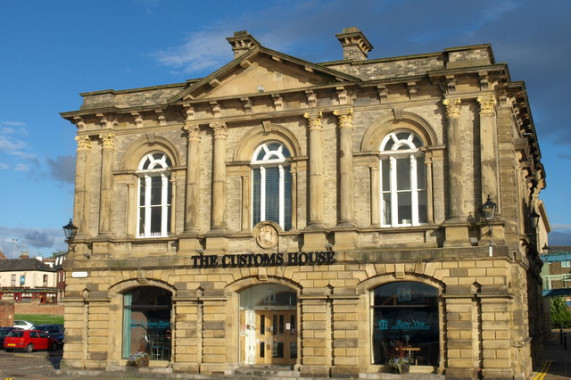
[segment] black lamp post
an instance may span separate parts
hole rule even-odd
[[[530,219],[531,225],[534,230],[538,227],[540,216],[535,210],[536,209],[532,209],[532,210],[529,217],[530,217]]]
[[[66,242],[70,242],[74,239],[78,229],[75,225],[74,226],[71,219],[70,219],[68,224],[64,226],[63,227],[64,233],[66,238]]]
[[[492,233],[491,222],[493,219],[495,215],[496,205],[491,199],[490,195],[488,195],[487,200],[482,206],[482,212],[485,218],[488,223],[489,229],[489,234],[491,237]]]

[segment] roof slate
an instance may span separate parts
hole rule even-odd
[[[0,261],[0,272],[13,271],[36,271],[53,272],[57,271],[44,263],[36,259],[30,258],[22,258],[18,259],[12,259],[4,260]]]

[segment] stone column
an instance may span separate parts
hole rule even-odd
[[[301,317],[301,331],[303,335],[301,342],[301,365],[300,372],[302,376],[323,377],[329,377],[332,356],[331,333],[331,305],[326,295],[308,295],[299,298]]]
[[[210,126],[214,131],[213,167],[212,200],[212,230],[224,230],[226,227],[225,212],[226,214],[226,168],[225,163],[227,132],[227,125],[223,122],[215,122],[210,124]]]
[[[200,190],[200,130],[198,124],[187,124],[182,128],[188,132],[187,142],[186,173],[186,183],[184,225],[184,233],[194,233],[199,230]]]
[[[63,352],[63,358],[60,367],[63,369],[84,369],[87,355],[87,334],[86,329],[87,323],[88,307],[83,298],[79,296],[67,294],[62,301],[64,305],[66,318],[65,325],[65,348]]]
[[[446,354],[447,369],[446,370],[446,378],[457,379],[468,379],[473,378],[475,365],[474,361],[473,342],[474,337],[473,324],[473,304],[472,299],[468,296],[456,298],[447,298],[445,307],[446,313],[446,335],[447,339]]]
[[[510,299],[507,297],[481,297],[482,321],[482,374],[484,379],[510,379],[514,378],[512,356],[515,350],[512,346],[512,334],[515,335],[509,319],[513,316],[510,309]],[[516,358],[522,362],[516,365],[522,364],[525,360],[529,361],[529,356],[522,358]]]
[[[198,301],[198,296],[196,291],[188,290],[181,290],[173,300],[174,304],[173,307],[175,318],[175,334],[173,348],[173,359],[174,363],[173,368],[176,372],[199,373],[200,367],[199,363],[202,361],[202,334],[203,312],[202,303]],[[179,284],[184,287],[187,284]]]
[[[92,146],[90,137],[85,135],[83,136],[77,136],[75,139],[78,145],[77,149],[76,164],[75,191],[75,204],[73,221],[77,224],[78,230],[76,238],[80,239],[88,236],[89,220],[89,195],[87,187],[87,169]]]
[[[332,318],[333,346],[332,376],[347,377],[351,376],[358,377],[359,371],[359,365],[358,361],[359,357],[359,321],[358,306],[359,296],[346,295],[348,296],[332,295]]]
[[[442,102],[446,107],[446,113],[448,125],[447,134],[448,168],[448,206],[449,214],[447,219],[454,222],[465,221],[464,199],[462,149],[462,136],[463,130],[460,120],[460,109],[461,99],[446,99]]]
[[[90,294],[88,302],[89,304],[89,313],[87,323],[87,348],[86,369],[105,369],[111,354],[111,350],[109,346],[108,335],[110,320],[110,307],[109,309],[110,300],[107,295],[107,292],[101,291],[95,291]]]
[[[323,162],[322,139],[322,130],[323,130],[321,113],[315,113],[311,114],[307,113],[303,116],[308,119],[309,139],[309,212],[308,228],[322,228],[323,218],[323,198],[324,194],[323,187]]]
[[[101,181],[100,209],[99,224],[99,236],[108,236],[112,235],[112,228],[111,223],[113,199],[113,165],[114,139],[115,135],[109,132],[98,135],[102,141]]]
[[[498,175],[496,155],[496,132],[495,111],[496,99],[492,96],[487,97],[478,97],[477,99],[480,105],[480,129],[481,185],[482,191],[481,196],[482,202],[486,201],[488,194],[494,202],[498,202]]]
[[[339,122],[338,124],[339,130],[339,209],[340,213],[339,218],[339,226],[354,226],[354,176],[352,142],[352,136],[353,120],[352,109],[334,111],[334,115],[338,116]]]
[[[237,347],[229,347],[230,338],[227,334],[226,317],[228,311],[226,305],[227,297],[206,296],[201,298],[203,305],[203,312],[202,335],[201,341],[202,343],[202,361],[200,368],[200,373],[214,373],[221,370],[221,363],[228,363],[227,351],[237,349]]]

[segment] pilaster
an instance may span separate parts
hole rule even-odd
[[[89,217],[90,213],[89,206],[88,175],[87,170],[89,166],[92,145],[90,137],[86,135],[81,136],[76,136],[75,141],[76,139],[78,145],[77,149],[76,164],[75,193],[75,203],[73,220],[77,222],[78,231],[76,235],[76,239],[82,239],[88,236],[89,224]]]
[[[308,229],[318,229],[323,228],[323,160],[322,137],[322,116],[320,112],[307,113],[303,116],[308,119],[309,139],[309,212]]]
[[[115,133],[107,132],[98,135],[102,142],[101,180],[100,210],[99,221],[99,236],[107,237],[112,236],[112,227],[111,223],[113,200],[113,163],[114,143]]]
[[[330,303],[326,295],[306,295],[299,298],[301,314],[301,331],[303,331],[303,338],[301,341],[301,365],[300,372],[302,376],[329,377],[331,366],[332,353],[331,316]]]
[[[497,157],[497,144],[495,111],[496,99],[492,96],[486,97],[478,97],[477,99],[480,105],[480,143],[481,171],[481,198],[484,203],[488,195],[494,200],[498,201],[498,180]]]
[[[460,119],[460,111],[461,99],[444,99],[443,103],[446,107],[446,114],[448,127],[447,131],[448,183],[448,196],[447,203],[449,213],[445,225],[445,246],[470,246],[467,220],[464,208],[464,192],[463,169],[463,148],[462,141],[463,129]]]

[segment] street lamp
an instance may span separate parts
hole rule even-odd
[[[16,256],[16,244],[18,240],[19,239],[12,238],[11,241],[12,239],[13,247],[13,257],[15,260]]]
[[[64,233],[66,238],[66,242],[70,242],[74,239],[78,229],[75,225],[74,226],[71,219],[70,219],[68,224],[64,226],[63,227]]]
[[[488,223],[489,229],[489,234],[491,237],[492,233],[491,222],[493,219],[495,215],[496,205],[491,199],[490,195],[488,195],[487,200],[482,206],[482,212],[485,218]]]
[[[532,211],[529,216],[530,218],[531,225],[533,229],[536,229],[538,226],[540,218],[540,215],[534,210],[536,209],[532,209]]]

